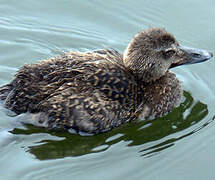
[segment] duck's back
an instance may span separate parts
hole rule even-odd
[[[104,50],[91,53],[68,53],[57,58],[54,58],[39,62],[40,63],[25,66],[17,73],[15,79],[9,84],[1,88],[1,99],[5,101],[5,106],[18,114],[28,111],[34,113],[41,112],[41,122],[46,118],[49,127],[74,128],[82,131],[93,132],[98,132],[107,130],[131,119],[131,117],[136,108],[137,104],[138,88],[133,76],[123,67],[121,55],[115,51],[107,51]]]

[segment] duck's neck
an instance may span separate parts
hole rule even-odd
[[[149,82],[144,82],[141,84],[141,88],[143,93],[141,98],[143,103],[142,107],[140,107],[140,114],[139,118],[146,117],[144,116],[153,117],[159,117],[164,115],[172,110],[172,109],[180,104],[182,95],[182,89],[179,81],[176,77],[176,75],[168,71],[166,74],[159,79],[155,81]],[[147,110],[147,114],[142,114],[146,112],[146,108]]]
[[[156,53],[149,48],[147,45],[142,43],[143,39],[140,37],[141,33],[139,33],[134,37],[128,45],[123,54],[123,62],[125,67],[134,74],[136,78],[145,82],[149,82],[154,81],[158,79],[165,74],[165,73],[168,68],[167,66],[166,68],[166,64],[162,65],[158,63],[159,59],[155,58],[154,59]]]

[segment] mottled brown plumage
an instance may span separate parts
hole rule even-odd
[[[169,71],[169,68],[183,64],[199,62],[208,59],[213,55],[205,51],[200,50],[181,48],[173,36],[163,29],[155,28],[140,32],[136,35],[128,46],[123,55],[114,50],[102,50],[84,53],[80,52],[70,52],[58,57],[38,62],[38,63],[24,66],[20,69],[11,83],[0,88],[0,99],[4,101],[4,106],[18,114],[30,112],[34,120],[47,127],[52,128],[70,129],[92,133],[99,133],[109,130],[133,119],[163,116],[165,114],[171,111],[180,101],[182,93],[181,87],[175,75]],[[199,59],[194,59],[194,53],[199,54]]]

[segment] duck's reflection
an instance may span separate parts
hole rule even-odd
[[[174,136],[174,133],[184,130],[190,127],[204,119],[208,114],[207,105],[199,101],[197,102],[194,101],[190,93],[184,92],[185,100],[180,106],[164,117],[151,121],[129,123],[121,127],[106,133],[93,136],[85,136],[75,135],[67,133],[61,132],[52,132],[41,129],[35,127],[29,126],[27,130],[15,129],[11,132],[18,135],[40,133],[48,133],[52,135],[60,137],[64,137],[63,140],[56,140],[56,138],[53,140],[37,140],[41,143],[33,142],[31,146],[28,146],[29,152],[35,155],[39,160],[61,158],[69,156],[78,156],[90,153],[104,151],[112,145],[117,143],[122,140],[130,142],[128,146],[135,146],[140,145],[142,150],[140,152],[142,156],[148,156],[174,145],[174,142],[193,134],[194,133],[207,125],[210,122],[205,122],[205,124],[197,126],[196,130],[194,126],[190,131],[185,131],[181,133],[181,135]]]

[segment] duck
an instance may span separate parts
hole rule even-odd
[[[0,99],[3,103],[4,107],[14,112],[18,115],[28,113],[37,126],[41,126],[50,129],[59,129],[65,131],[80,133],[97,134],[105,132],[128,122],[140,119],[152,119],[163,116],[170,112],[181,103],[183,91],[180,83],[175,74],[169,69],[183,65],[198,63],[206,61],[212,58],[213,54],[205,50],[181,46],[172,34],[168,32],[163,28],[151,28],[141,31],[134,36],[128,45],[123,54],[113,49],[104,49],[87,52],[76,52],[70,51],[56,57],[51,58],[32,64],[27,64],[20,68],[11,82],[0,87]]]

